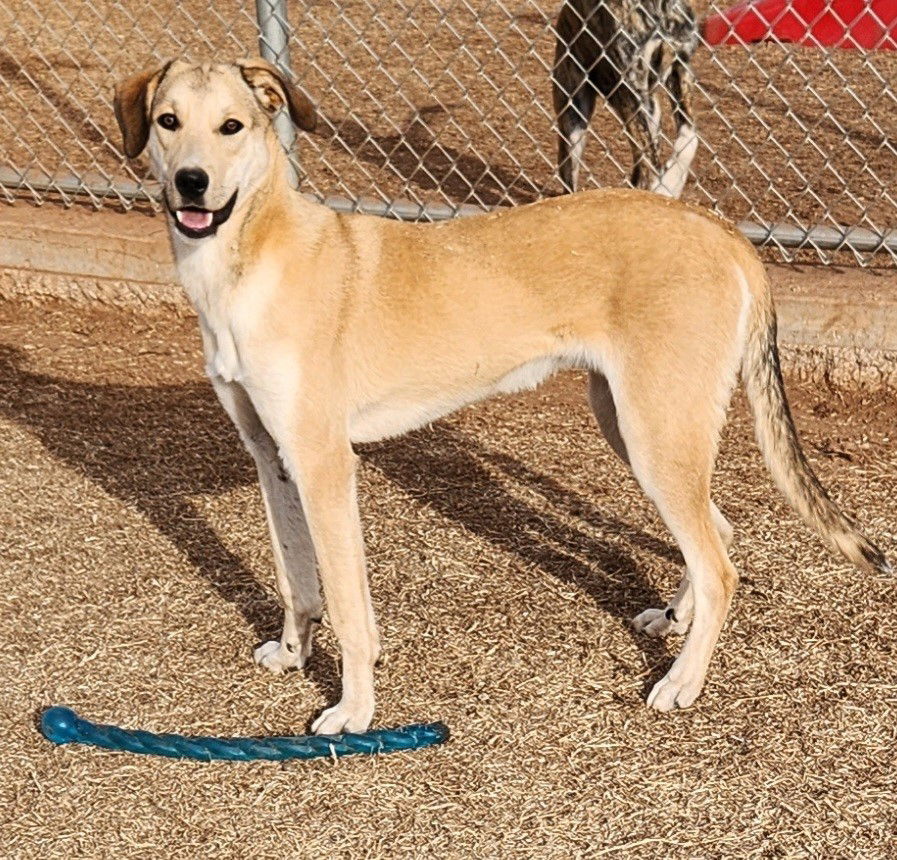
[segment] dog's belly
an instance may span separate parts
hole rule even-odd
[[[495,380],[478,385],[474,376],[467,386],[458,386],[453,390],[432,395],[415,397],[410,392],[402,392],[367,403],[352,416],[349,429],[351,442],[356,443],[372,442],[399,435],[427,424],[464,406],[496,394],[508,394],[536,387],[548,377],[561,369],[573,366],[576,362],[557,356],[548,356],[535,359],[517,367]]]

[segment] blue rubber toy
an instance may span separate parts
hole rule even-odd
[[[441,723],[416,724],[394,729],[378,729],[360,733],[261,738],[236,738],[194,737],[123,729],[115,726],[96,724],[82,718],[69,708],[57,706],[46,709],[41,716],[41,733],[54,744],[81,743],[119,751],[205,761],[218,760],[234,760],[239,761],[304,759],[361,754],[372,754],[417,749],[443,743],[450,737],[448,727]]]

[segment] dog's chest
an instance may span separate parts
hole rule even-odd
[[[206,371],[209,376],[216,376],[227,382],[239,382],[244,380],[244,370],[241,364],[240,357],[232,330],[226,325],[221,324],[215,325],[203,320],[209,344],[208,350]]]
[[[253,279],[236,279],[220,262],[221,254],[205,253],[193,255],[188,261],[179,261],[178,267],[183,285],[199,318],[203,334],[207,374],[229,382],[243,382],[247,373],[246,362],[247,340],[257,322],[259,314],[258,286]]]

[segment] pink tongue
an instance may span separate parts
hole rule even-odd
[[[196,230],[201,230],[207,228],[212,224],[213,216],[211,212],[205,211],[201,211],[181,210],[179,214],[180,222],[189,229]]]

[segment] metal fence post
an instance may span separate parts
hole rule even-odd
[[[278,68],[288,79],[293,78],[289,55],[289,28],[286,5],[286,0],[256,0],[256,15],[259,31],[259,43],[260,55]],[[294,160],[293,151],[296,136],[294,127],[286,110],[280,110],[274,121],[275,129],[293,168],[291,181],[295,188],[298,184],[297,165]]]

